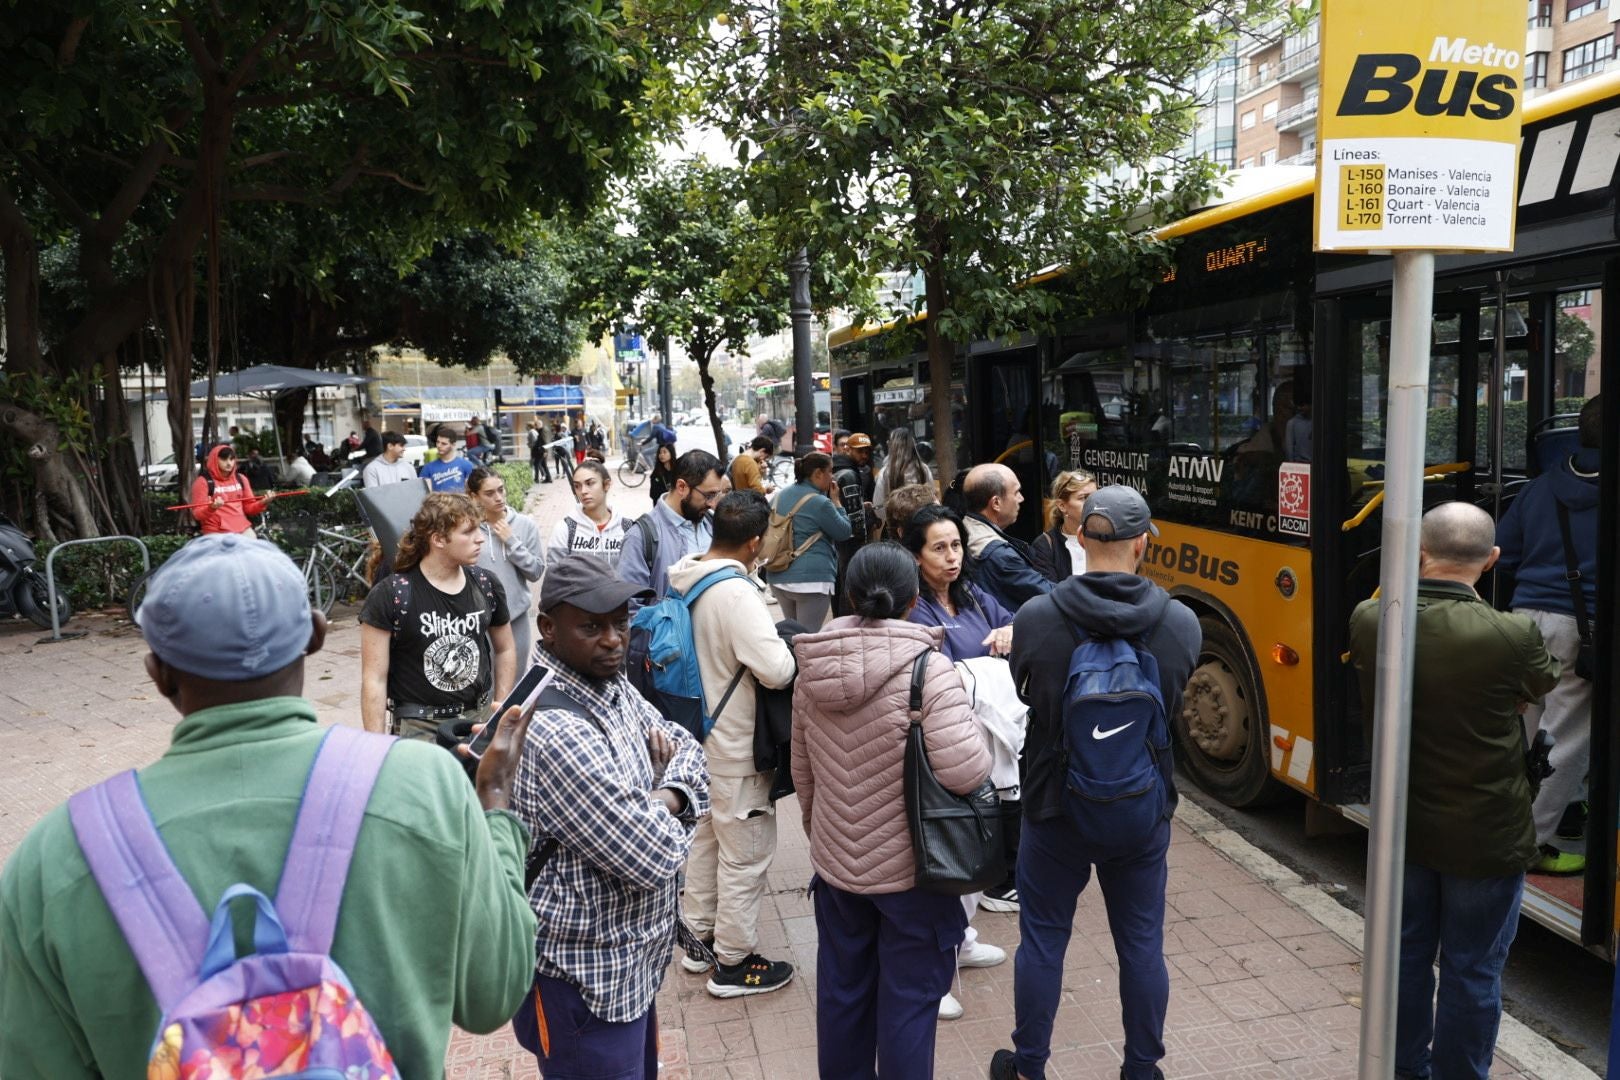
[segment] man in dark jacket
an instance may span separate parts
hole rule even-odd
[[[1404,1080],[1433,1077],[1485,1079],[1490,1069],[1501,1010],[1501,972],[1516,930],[1526,867],[1538,859],[1519,710],[1554,687],[1559,671],[1532,617],[1498,612],[1472,588],[1497,559],[1490,516],[1469,503],[1451,502],[1431,508],[1422,521],[1412,687],[1409,802],[1403,887],[1400,970],[1395,1040],[1395,1076]],[[1380,602],[1368,599],[1357,607],[1350,622],[1350,655],[1361,682],[1363,702],[1373,702]],[[1437,953],[1442,957],[1437,1010],[1433,969]]]
[[[1568,806],[1580,798],[1589,761],[1593,683],[1575,670],[1581,643],[1566,559],[1559,507],[1565,510],[1587,620],[1594,620],[1597,607],[1598,468],[1601,442],[1601,397],[1593,397],[1582,408],[1579,420],[1580,451],[1527,484],[1503,517],[1497,531],[1501,566],[1517,575],[1511,608],[1535,622],[1550,652],[1563,666],[1559,682],[1541,705],[1533,706],[1523,715],[1531,738],[1539,728],[1548,730],[1555,743],[1549,760],[1555,771],[1542,786],[1533,806],[1539,852],[1535,872],[1570,876],[1585,872],[1585,854],[1562,849],[1583,846],[1583,820],[1559,828]]]
[[[970,469],[964,481],[963,490],[967,512],[965,516],[974,580],[1010,611],[1017,612],[1026,601],[1051,591],[1054,583],[1036,568],[1027,545],[1003,531],[1017,520],[1023,500],[1020,481],[1012,469],[1002,464],[983,464]]]
[[[830,496],[842,507],[852,527],[851,537],[837,544],[838,563],[834,596],[834,614],[841,616],[850,614],[844,588],[844,576],[849,560],[869,540],[875,479],[871,467],[872,439],[862,432],[848,436],[845,452],[833,454],[832,461],[835,495]]]
[[[1088,497],[1081,525],[1089,572],[1057,583],[1048,594],[1031,599],[1015,617],[1011,666],[1021,699],[1031,707],[1024,751],[1028,764],[1017,872],[1021,943],[1015,959],[1015,1050],[997,1050],[990,1067],[991,1080],[1043,1080],[1062,983],[1064,960],[1079,895],[1095,870],[1104,897],[1119,964],[1124,1033],[1122,1080],[1155,1080],[1162,1076],[1156,1063],[1164,1056],[1163,1028],[1169,992],[1163,942],[1167,856],[1176,797],[1169,747],[1156,756],[1166,796],[1162,817],[1148,844],[1104,849],[1084,844],[1065,807],[1063,708],[1071,652],[1052,643],[1115,638],[1141,642],[1157,661],[1160,690],[1167,718],[1179,711],[1182,692],[1196,659],[1202,636],[1194,613],[1137,572],[1150,535],[1157,535],[1146,501],[1132,487],[1111,485]],[[1093,738],[1130,737],[1123,728],[1098,734]]]

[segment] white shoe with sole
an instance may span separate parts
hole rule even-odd
[[[938,1010],[938,1019],[943,1020],[952,1020],[959,1019],[963,1014],[963,1007],[960,1003],[951,993],[948,993],[940,999]]]
[[[985,968],[997,966],[1005,962],[1008,956],[1003,949],[978,939],[971,945],[965,945],[958,949],[957,963],[960,968]]]

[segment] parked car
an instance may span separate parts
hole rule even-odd
[[[418,434],[405,434],[406,444],[402,459],[418,469],[424,464],[429,445],[426,436]]]
[[[178,482],[178,467],[175,461],[175,457],[172,453],[159,461],[144,466],[141,471],[144,486],[149,489],[161,489],[177,487]]]

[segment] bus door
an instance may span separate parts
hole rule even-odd
[[[1316,656],[1339,659],[1347,653],[1349,616],[1356,605],[1374,594],[1379,582],[1389,367],[1390,305],[1388,296],[1363,296],[1319,303],[1317,337],[1323,361],[1314,373],[1313,446],[1313,512],[1312,541],[1314,580],[1323,585],[1314,601]],[[1431,325],[1431,368],[1425,470],[1433,477],[1424,484],[1424,505],[1474,496],[1472,454],[1477,415],[1474,386],[1479,359],[1478,305],[1470,297],[1438,297]],[[1364,803],[1370,788],[1371,716],[1364,715],[1356,678],[1347,661],[1318,664],[1316,679],[1320,795],[1331,804]]]
[[[1007,531],[1026,541],[1034,539],[1043,529],[1042,504],[1054,469],[1046,462],[1038,427],[1040,420],[1037,351],[1032,347],[969,357],[969,398],[975,405],[969,412],[969,447],[972,463],[998,462],[1009,466],[1018,477],[1024,499],[1017,522]]]
[[[1595,282],[1573,281],[1532,285],[1537,273],[1508,271],[1437,284],[1431,335],[1431,363],[1425,456],[1424,507],[1454,499],[1470,500],[1502,520],[1535,477],[1563,465],[1578,448],[1577,415],[1586,399],[1598,393],[1603,363],[1604,274]],[[1389,305],[1387,296],[1324,301],[1317,312],[1328,359],[1318,377],[1318,400],[1325,403],[1316,450],[1321,461],[1343,461],[1342,473],[1317,474],[1323,505],[1312,545],[1318,581],[1344,581],[1345,587],[1317,598],[1318,655],[1341,656],[1346,650],[1349,613],[1379,584],[1384,436],[1388,387]],[[1528,914],[1565,935],[1608,950],[1614,930],[1615,776],[1620,767],[1610,733],[1614,711],[1602,666],[1589,713],[1611,721],[1582,727],[1580,738],[1592,740],[1588,783],[1589,824],[1583,837],[1569,842],[1587,855],[1586,874],[1561,877],[1531,874],[1524,904]],[[1366,800],[1371,716],[1348,664],[1325,665],[1318,675],[1319,714],[1327,772],[1322,795],[1334,803],[1357,803]],[[1479,592],[1502,608],[1513,607],[1517,584],[1511,574],[1492,571],[1479,584]],[[1613,600],[1591,612],[1600,647],[1614,648]],[[1610,542],[1600,545],[1599,583],[1606,591],[1616,547],[1615,523],[1598,525]],[[1539,520],[1526,525],[1545,536],[1557,521]],[[1602,460],[1615,460],[1612,441]]]

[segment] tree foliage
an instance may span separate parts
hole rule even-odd
[[[474,228],[513,244],[532,231],[535,215],[585,205],[643,143],[632,103],[674,39],[635,32],[618,6],[593,0],[373,0],[363,5],[317,0],[243,0],[226,6],[210,0],[10,0],[0,29],[0,250],[5,255],[6,375],[116,373],[145,334],[164,357],[184,467],[189,467],[189,403],[175,390],[190,377],[194,352],[217,362],[223,315],[218,306],[233,247],[254,253],[252,288],[296,287],[308,295],[333,297],[333,276],[359,256],[407,269],[442,241]],[[63,524],[78,533],[94,533],[48,419],[12,402],[0,431],[30,451],[37,482]],[[196,350],[191,339],[199,317],[208,330]],[[102,399],[120,397],[104,374]],[[41,258],[68,272],[42,275]]]
[[[656,349],[677,341],[696,364],[720,454],[726,454],[726,441],[717,408],[710,362],[722,345],[729,353],[746,353],[750,338],[779,332],[788,322],[788,278],[774,229],[751,211],[742,196],[739,170],[696,159],[648,172],[626,187],[617,208],[607,208],[583,229],[573,268],[582,307],[588,312],[593,336],[625,324],[637,324]]]
[[[712,34],[707,56],[681,71],[668,93],[697,95],[747,160],[752,201],[776,226],[784,250],[803,243],[868,271],[921,270],[937,445],[944,470],[953,467],[948,390],[955,343],[1050,322],[1077,296],[1094,296],[1097,282],[1117,279],[1159,248],[1141,226],[1180,212],[1204,194],[1213,173],[1207,161],[1175,161],[1170,168],[1146,168],[1171,156],[1193,122],[1192,77],[1215,56],[1235,19],[1260,19],[1278,6],[1268,0],[1141,0],[1132,4],[1063,0],[733,0]],[[1056,263],[1073,268],[1068,289],[1022,289],[1019,283]]]

